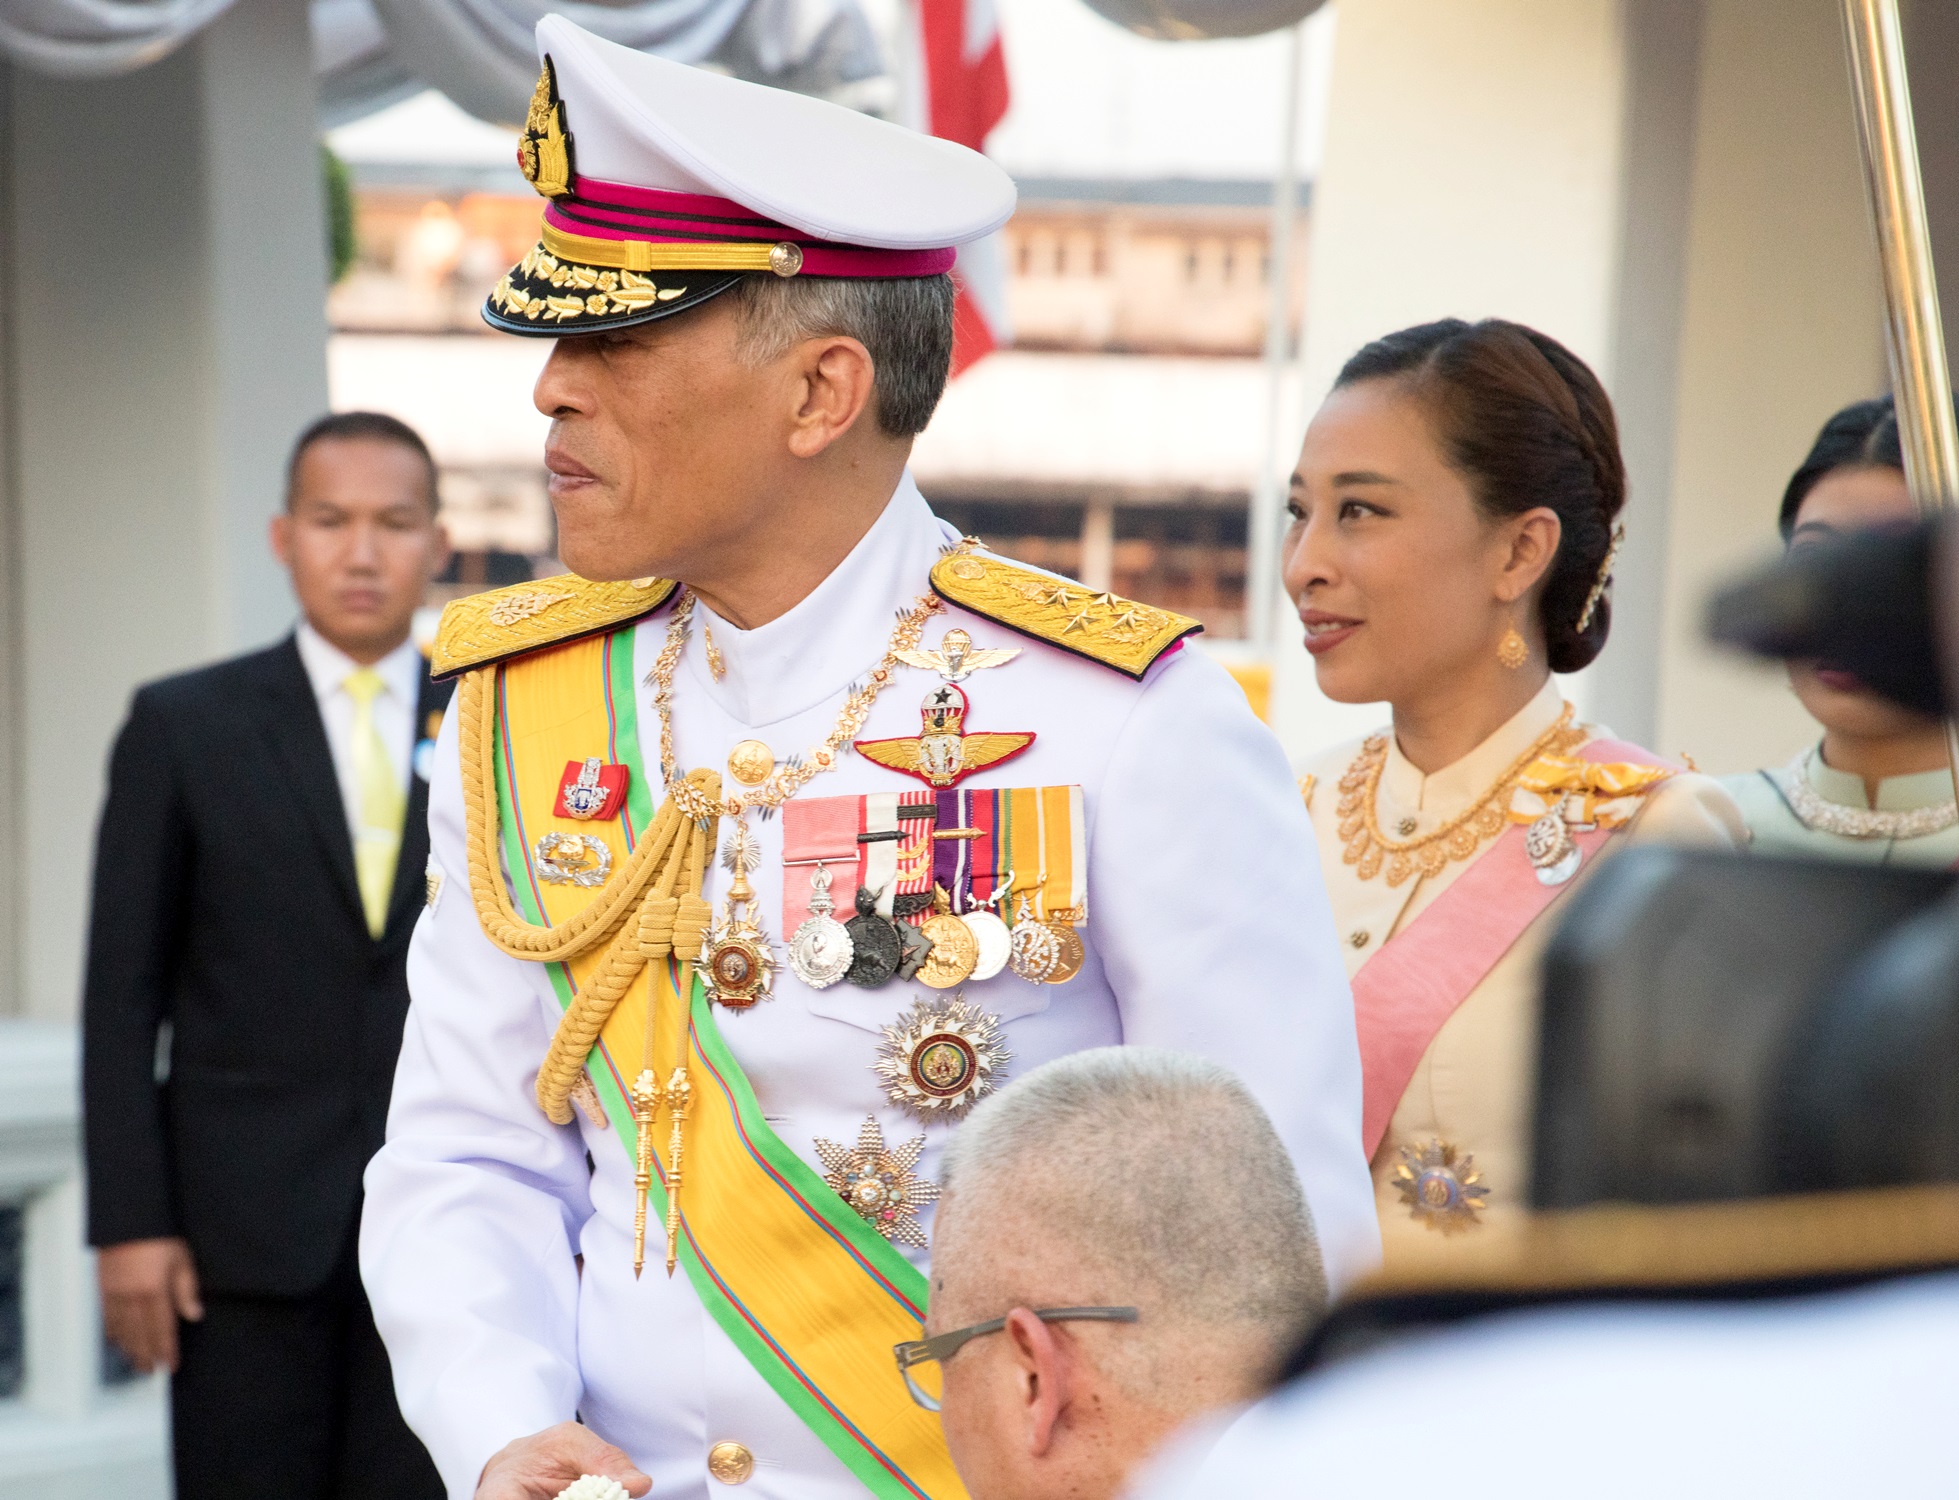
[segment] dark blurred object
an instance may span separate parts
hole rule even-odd
[[[1916,1138],[1921,1112],[1897,1095],[1901,1085],[1931,1086],[1909,1069],[1930,1067],[1959,1082],[1959,1052],[1926,1055],[1906,1044],[1929,1024],[1909,1009],[1929,1004],[1959,1017],[1959,966],[1939,1000],[1897,996],[1898,963],[1874,970],[1861,958],[1887,933],[1932,908],[1931,923],[1959,935],[1953,909],[1941,903],[1956,883],[1952,872],[1842,865],[1646,847],[1621,852],[1579,891],[1546,954],[1532,1200],[1538,1208],[1570,1209],[1598,1202],[1685,1203],[1922,1180],[1931,1142]],[[1826,1148],[1853,1119],[1864,1144],[1844,1155]],[[1881,1122],[1886,1099],[1901,1122],[1894,1133]],[[1861,987],[1842,995],[1838,986],[1854,969]],[[1936,943],[1918,926],[1920,956]],[[1959,1134],[1941,1159],[1959,1162]],[[1792,1135],[1784,1122],[1800,1119],[1806,1128]],[[1852,1030],[1860,1046],[1841,1045]]]
[[[1785,1189],[1847,1189],[1935,1181],[1959,1181],[1959,896],[1948,896],[1900,925],[1855,962],[1826,1004],[1814,1010],[1797,1035],[1788,1076],[1778,1094],[1778,1116],[1768,1123],[1783,1157],[1779,1179]]]
[[[1634,1301],[1733,1302],[1825,1291],[1959,1264],[1959,1173],[1959,874],[1784,860],[1646,846],[1620,852],[1577,893],[1545,956],[1531,1215],[1509,1238],[1450,1248],[1431,1264],[1394,1267],[1334,1310],[1286,1366],[1289,1377],[1443,1325],[1528,1307]]]
[[[1324,0],[1083,0],[1093,11],[1125,28],[1151,38],[1174,41],[1253,36],[1291,26],[1319,9]]]
[[[1811,659],[1853,673],[1875,692],[1907,708],[1935,716],[1949,710],[1941,672],[1933,598],[1934,544],[1939,523],[1925,523],[1902,530],[1868,532],[1795,548],[1762,573],[1721,590],[1709,610],[1708,633],[1715,641],[1782,659]]]
[[[482,551],[453,550],[444,569],[432,582],[436,584],[469,584],[484,589],[503,587],[511,584],[531,581],[537,574],[532,558],[522,554],[493,549]]]

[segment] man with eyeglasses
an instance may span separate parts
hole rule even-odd
[[[1292,1164],[1266,1114],[1230,1071],[1205,1058],[1147,1048],[1103,1048],[1076,1053],[1032,1071],[978,1107],[948,1145],[933,1247],[931,1298],[924,1339],[896,1348],[898,1370],[918,1404],[940,1411],[950,1451],[973,1500],[1111,1500],[1178,1428],[1260,1395],[1281,1356],[1326,1307],[1326,1284],[1312,1222]]]

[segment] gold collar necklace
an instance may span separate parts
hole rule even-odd
[[[731,777],[747,789],[727,796],[718,803],[699,795],[678,768],[673,737],[672,693],[675,670],[690,634],[696,597],[683,588],[673,612],[662,649],[646,679],[655,689],[654,701],[660,724],[660,757],[665,788],[689,816],[702,820],[720,815],[738,819],[751,809],[775,810],[793,797],[812,777],[836,766],[845,743],[860,731],[876,699],[901,665],[899,653],[915,649],[928,619],[946,607],[936,595],[924,595],[899,616],[884,656],[848,694],[831,735],[804,754],[779,763],[760,741],[749,740],[737,745],[729,757]]]
[[[745,821],[751,809],[769,817],[816,775],[835,767],[845,746],[861,729],[878,696],[893,679],[903,653],[916,649],[927,620],[946,606],[936,595],[926,594],[900,614],[885,653],[863,681],[851,686],[830,736],[803,754],[779,763],[770,748],[757,739],[743,740],[728,755],[729,777],[742,788],[717,800],[700,791],[679,771],[674,745],[672,703],[674,673],[689,636],[696,598],[683,589],[670,620],[665,643],[648,675],[660,724],[662,773],[667,794],[683,813],[706,828],[723,815],[734,822],[721,857],[732,876],[719,921],[706,933],[700,959],[701,977],[710,999],[730,1010],[745,1010],[768,997],[777,962],[748,878],[757,865],[757,844]]]
[[[1479,799],[1467,809],[1424,836],[1393,839],[1384,833],[1377,821],[1377,795],[1389,752],[1389,734],[1370,736],[1339,782],[1339,836],[1344,843],[1343,863],[1355,866],[1360,879],[1371,880],[1386,864],[1386,884],[1395,888],[1415,873],[1433,877],[1451,862],[1469,858],[1485,840],[1500,832],[1507,822],[1510,801],[1523,771],[1542,754],[1565,754],[1584,742],[1587,732],[1573,724],[1574,709],[1567,703],[1557,721],[1526,750]],[[1403,822],[1400,833],[1413,834],[1413,818]]]

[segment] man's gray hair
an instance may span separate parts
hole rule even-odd
[[[956,1199],[961,1236],[987,1236],[999,1230],[1058,1240],[1061,1253],[1097,1270],[1115,1301],[1154,1300],[1158,1317],[1211,1326],[1257,1324],[1280,1354],[1324,1311],[1328,1291],[1310,1213],[1290,1158],[1262,1107],[1232,1071],[1203,1057],[1152,1048],[1109,1047],[1075,1053],[1033,1070],[977,1107],[949,1143],[941,1170],[947,1199]]]
[[[745,277],[730,293],[737,305],[740,356],[758,364],[777,358],[802,339],[835,334],[854,338],[865,346],[874,365],[876,414],[880,430],[892,437],[913,437],[925,428],[943,393],[949,375],[953,324],[953,287],[949,275],[890,278],[782,277],[760,272]]]

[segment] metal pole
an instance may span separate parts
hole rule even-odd
[[[1279,170],[1273,189],[1268,288],[1268,309],[1264,356],[1267,383],[1265,419],[1249,513],[1245,636],[1262,655],[1270,652],[1278,588],[1278,554],[1284,465],[1275,453],[1280,437],[1283,378],[1290,361],[1292,278],[1291,272],[1298,185],[1298,146],[1306,27],[1302,21],[1290,29]]]
[[[1897,0],[1843,0],[1851,79],[1884,284],[1888,329],[1887,346],[1907,483],[1921,514],[1930,517],[1959,507],[1959,435],[1937,296]],[[1947,743],[1957,798],[1959,794],[1959,724],[1947,720]]]

